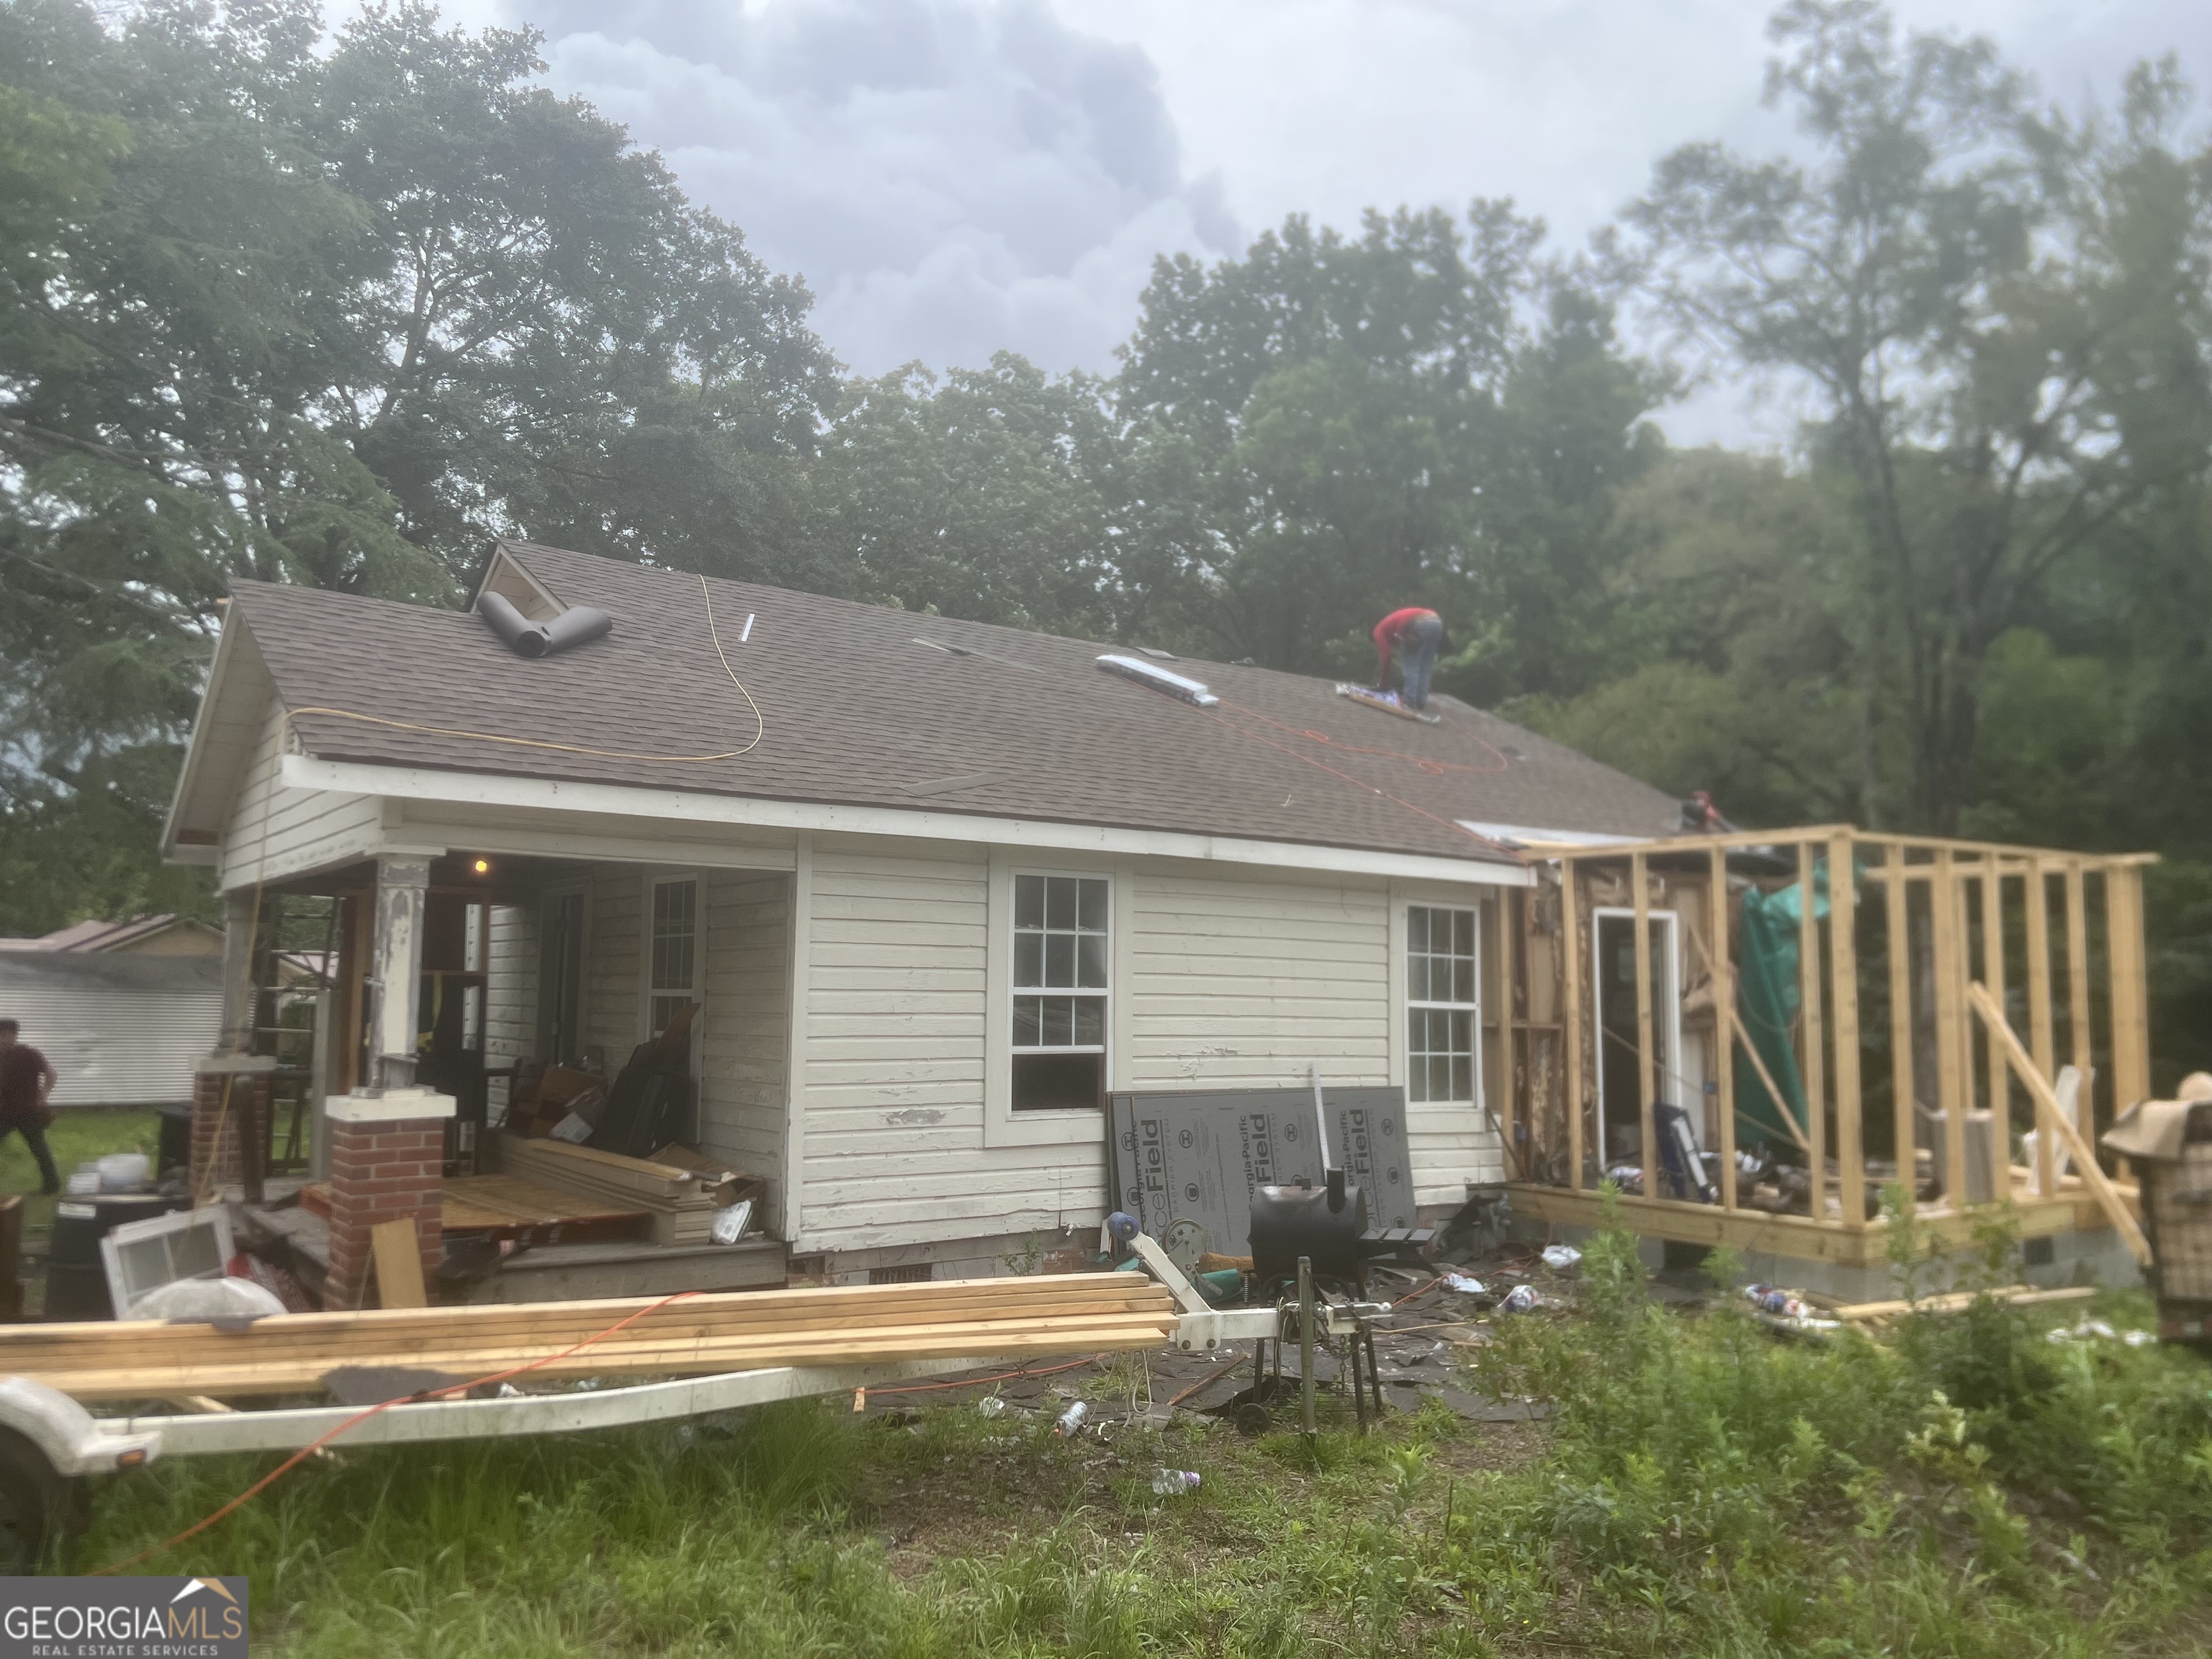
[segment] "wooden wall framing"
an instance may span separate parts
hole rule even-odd
[[[1588,1193],[1602,1176],[1607,1149],[1595,1143],[1595,1097],[1607,1038],[1592,988],[1590,919],[1599,903],[1633,908],[1637,1111],[1648,1170],[1656,1163],[1653,1106],[1676,1095],[1655,1048],[1656,987],[1687,984],[1686,962],[1662,975],[1650,958],[1654,892],[1663,890],[1708,977],[1715,1006],[1714,1072],[1706,1083],[1710,1150],[1720,1152],[1717,1205],[1660,1194],[1653,1175],[1638,1209],[1739,1212],[1734,1056],[1750,1048],[1735,1000],[1741,892],[1798,887],[1801,1012],[1793,1035],[1803,1082],[1813,1224],[1861,1233],[1881,1228],[1868,1141],[1888,1142],[1900,1175],[1910,1182],[1918,1147],[1931,1150],[1942,1176],[1941,1196],[1922,1212],[1960,1216],[1968,1206],[1968,1147],[1986,1111],[1993,1185],[2018,1200],[2081,1204],[2088,1199],[2078,1172],[2055,1177],[2052,1133],[2038,1134],[2032,1164],[2014,1166],[2014,1135],[2036,1125],[2040,1089],[2015,1076],[2021,1053],[2046,1085],[2069,1063],[2091,1075],[2082,1094],[2084,1139],[2148,1091],[2150,1073],[2140,854],[2103,855],[1869,833],[1827,825],[1603,847],[1540,845],[1545,886],[1502,908],[1500,971],[1529,976],[1524,1009],[1534,1008],[1540,940],[1557,977],[1546,1000],[1559,1012],[1557,1065],[1509,1065],[1503,1125],[1512,1156],[1509,1179]],[[2007,1032],[1978,1022],[1971,992],[1978,982],[2005,1012]],[[1516,1023],[1533,1042],[1535,1028],[1509,999],[1503,1018],[1509,1058]],[[1867,1024],[1861,1006],[1871,996],[1881,1012]]]

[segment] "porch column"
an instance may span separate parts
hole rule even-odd
[[[434,1287],[442,1250],[442,1185],[447,1125],[457,1109],[454,1097],[410,1087],[330,1097],[325,1112],[331,1144],[329,1253],[323,1303],[329,1311],[363,1306],[372,1257],[371,1231],[380,1223],[412,1221],[426,1285]]]
[[[217,1049],[245,1054],[252,1051],[258,1000],[252,979],[256,899],[254,889],[247,888],[224,893],[225,926],[222,975],[222,1024]]]
[[[411,1087],[416,1060],[423,910],[429,873],[429,860],[421,855],[384,855],[378,858],[376,896],[368,972],[371,1003],[368,1017],[371,1051],[368,1092]]]
[[[259,1201],[266,1158],[270,1077],[277,1064],[276,1058],[224,1049],[205,1057],[195,1068],[187,1180],[194,1204],[219,1200],[226,1188],[238,1188],[247,1202]]]

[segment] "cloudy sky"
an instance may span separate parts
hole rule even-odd
[[[1510,195],[1573,247],[1641,186],[1653,159],[1674,144],[1707,137],[1765,151],[1788,143],[1788,127],[1759,103],[1767,6],[1758,0],[447,0],[457,21],[528,21],[546,32],[550,85],[586,97],[668,158],[688,191],[738,223],[771,265],[804,273],[817,297],[817,326],[845,362],[872,374],[917,357],[934,366],[976,363],[1008,347],[1052,368],[1111,368],[1155,254],[1178,250],[1218,258],[1293,210],[1349,226],[1363,207]],[[2212,4],[2204,0],[1904,0],[1906,24],[1989,33],[2057,100],[2108,100],[2130,61],[2172,49],[2200,82],[2212,82]],[[1781,419],[1771,404],[1735,388],[1700,398],[1668,422],[1676,439],[1775,436]]]

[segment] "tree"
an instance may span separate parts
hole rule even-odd
[[[1918,34],[1897,41],[1888,14],[1869,0],[1792,0],[1770,26],[1779,47],[1768,96],[1794,103],[1814,161],[1751,162],[1710,143],[1681,149],[1660,162],[1650,192],[1629,210],[1631,266],[1680,332],[1749,370],[1801,376],[1822,406],[1810,459],[1848,471],[1865,532],[1863,636],[1854,648],[1869,725],[1894,731],[1903,763],[1885,777],[1881,741],[1867,744],[1859,805],[1866,819],[1954,832],[1971,797],[1983,666],[1995,644],[2027,617],[2063,565],[2110,544],[2109,534],[2202,477],[2208,451],[2203,188],[2177,187],[2195,167],[2171,149],[2182,100],[2170,72],[2142,70],[2131,79],[2123,129],[2074,128],[2031,112],[2027,89],[1986,43]]]
[[[1460,650],[1443,683],[1483,697],[1551,686],[1576,677],[1588,661],[1576,597],[1593,592],[1583,560],[1618,489],[1654,448],[1637,422],[1652,403],[1656,383],[1618,352],[1607,307],[1535,257],[1542,229],[1500,203],[1476,203],[1462,225],[1441,210],[1368,215],[1356,239],[1294,218],[1256,240],[1244,258],[1204,269],[1187,257],[1158,262],[1117,383],[1122,415],[1179,434],[1206,465],[1212,547],[1187,566],[1178,602],[1192,646],[1291,668],[1364,674],[1371,660],[1365,625],[1408,601],[1434,605],[1459,629]]]
[[[167,891],[145,862],[228,584],[241,575],[450,603],[495,532],[532,531],[616,554],[721,566],[811,585],[816,573],[792,560],[802,463],[835,390],[831,359],[806,328],[804,286],[769,275],[732,228],[686,202],[663,165],[586,107],[532,88],[538,38],[528,31],[442,32],[427,6],[370,9],[345,27],[325,58],[322,14],[304,0],[259,0],[224,9],[158,0],[110,28],[78,0],[0,0],[0,781],[15,848],[68,847],[34,824],[100,826],[133,841],[144,892]],[[89,811],[83,799],[113,786],[130,810]],[[74,890],[57,869],[46,891]]]
[[[1001,352],[987,371],[953,371],[941,380],[916,364],[854,388],[851,404],[832,425],[811,482],[815,536],[826,546],[821,568],[842,573],[843,591],[864,599],[977,620],[1094,635],[1113,632],[1114,554],[1100,473],[1111,463],[1116,435],[1096,380],[1079,374],[1054,380],[1018,356]]]

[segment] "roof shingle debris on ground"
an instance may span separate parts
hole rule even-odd
[[[240,582],[231,611],[265,660],[304,752],[322,759],[791,801],[1030,819],[1510,862],[1511,853],[1460,827],[1459,820],[1624,836],[1666,834],[1677,822],[1671,799],[1598,763],[1447,696],[1436,728],[1382,718],[1335,696],[1333,682],[1255,667],[1179,659],[1175,670],[1207,684],[1222,702],[1200,709],[1097,667],[1099,655],[1123,647],[726,580],[592,556],[511,542],[501,550],[562,604],[600,606],[617,619],[610,637],[538,660],[517,657],[474,615],[297,586]],[[636,756],[707,756],[745,749],[735,757],[685,762]]]

